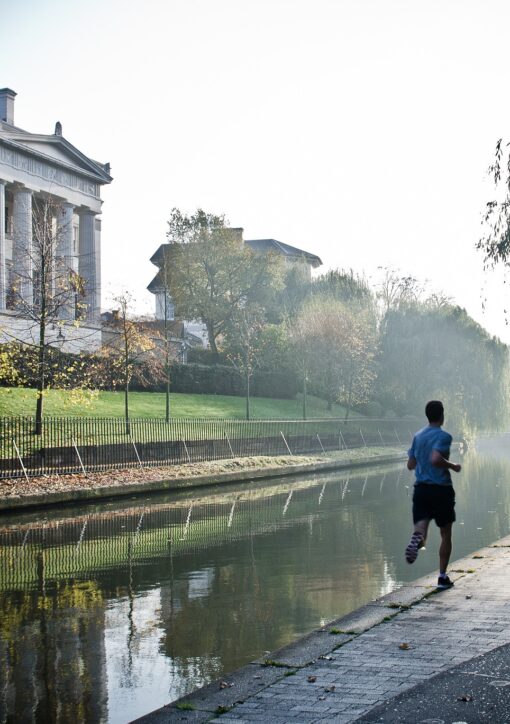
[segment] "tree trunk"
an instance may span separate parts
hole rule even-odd
[[[250,373],[248,369],[247,369],[245,377],[246,383],[245,388],[246,386],[246,419],[250,421]]]
[[[332,403],[334,398],[333,389],[333,380],[332,365],[330,360],[327,365],[326,376],[326,391],[327,407],[327,411],[332,411]]]
[[[353,374],[351,373],[349,381],[349,389],[346,408],[345,419],[347,422],[349,415],[352,399],[353,378]]]
[[[124,392],[125,423],[125,434],[130,435],[130,431],[129,408],[129,379],[126,373],[125,379]]]
[[[303,377],[303,420],[307,420],[307,377],[306,372],[304,372]]]
[[[43,401],[43,395],[45,387],[46,361],[45,338],[46,314],[46,298],[44,270],[44,265],[41,274],[41,311],[39,321],[39,338],[38,361],[37,394],[34,434],[38,435],[42,435]]]
[[[164,309],[165,317],[164,321],[165,341],[165,372],[166,380],[165,403],[166,401],[165,410],[165,419],[168,424],[170,417],[170,384],[169,361],[169,350],[168,327],[167,298],[167,294],[165,289],[165,302]]]
[[[43,403],[43,399],[45,380],[45,352],[44,343],[39,349],[38,369],[37,392],[34,434],[38,435],[42,434]]]
[[[129,343],[127,322],[126,315],[126,311],[124,310],[123,326],[124,342],[124,385],[125,397],[124,401],[125,413],[125,434],[130,436],[129,407],[129,392],[130,370],[130,364]]]
[[[210,348],[213,353],[218,357],[218,349],[216,343],[216,339],[214,333],[214,327],[212,321],[207,321],[205,322],[208,335],[208,339]]]

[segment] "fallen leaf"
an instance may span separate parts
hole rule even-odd
[[[307,681],[310,683],[312,683],[316,682],[317,678],[317,676],[315,676],[311,675],[307,677]]]
[[[466,595],[466,599],[471,599],[472,597],[472,595],[470,594],[468,595]]]
[[[332,661],[333,660],[333,656],[327,655],[320,655],[318,658],[322,660]]]
[[[465,694],[458,697],[457,696],[457,701],[470,702],[474,700],[474,698],[473,696],[468,694]]]
[[[326,688],[325,687],[325,692],[330,693],[335,691],[336,686],[334,685],[331,686]]]
[[[220,690],[221,689],[224,689],[229,688],[233,686],[233,684],[225,681],[221,681],[219,685]]]
[[[410,648],[409,644],[404,642],[404,643],[399,644],[399,649],[404,650],[409,650]]]

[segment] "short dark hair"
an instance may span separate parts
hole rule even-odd
[[[444,411],[443,402],[436,400],[432,400],[427,403],[425,408],[425,412],[426,416],[430,422],[440,422],[444,415]]]

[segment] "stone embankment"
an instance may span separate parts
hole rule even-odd
[[[262,456],[158,467],[139,467],[123,470],[98,473],[44,476],[31,478],[0,479],[0,512],[14,509],[83,501],[153,492],[171,491],[211,485],[231,483],[292,475],[318,472],[399,461],[404,459],[405,455],[401,448],[368,447],[346,450],[320,455],[267,457]]]

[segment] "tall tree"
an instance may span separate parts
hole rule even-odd
[[[373,300],[372,292],[365,278],[357,274],[352,270],[333,269],[315,278],[312,283],[312,293],[315,295],[327,296],[350,305],[355,302],[366,305],[372,304]]]
[[[281,286],[283,261],[274,254],[256,254],[243,243],[241,231],[227,227],[224,216],[213,215],[200,209],[190,216],[183,215],[179,210],[173,208],[168,224],[168,248],[165,252],[169,261],[165,266],[165,285],[174,303],[176,316],[182,319],[202,321],[206,328],[210,347],[213,352],[218,353],[218,341],[243,307],[255,303],[263,305],[268,304],[271,297]]]
[[[380,345],[381,349],[376,395],[386,409],[401,415],[406,414],[422,415],[424,400],[436,398],[445,402],[451,422],[466,430],[487,429],[499,429],[507,423],[509,408],[508,393],[509,371],[507,346],[492,337],[461,308],[435,299],[429,299],[414,305],[390,311]]]

